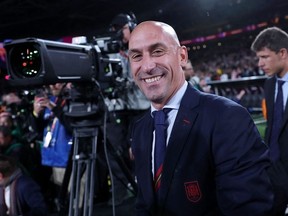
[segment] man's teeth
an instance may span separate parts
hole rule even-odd
[[[160,80],[161,76],[156,76],[158,77],[149,78],[145,79],[146,84],[147,83],[150,83],[155,82]]]

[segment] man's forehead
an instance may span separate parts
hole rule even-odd
[[[139,30],[134,33],[133,31],[132,33],[132,35],[130,39],[133,43],[133,40],[141,40],[143,38],[155,39],[161,37],[163,37],[163,33],[161,32],[159,28],[145,28],[146,27],[139,29]]]
[[[141,47],[144,48],[144,47],[148,48],[164,46],[164,47],[169,46],[175,45],[175,43],[172,39],[172,38],[164,34],[158,34],[155,32],[148,32],[150,33],[140,34],[129,41],[129,49],[137,49]]]
[[[263,48],[255,53],[258,55],[260,54],[261,55],[266,54],[264,55],[269,54],[275,54],[273,53],[277,54],[275,52],[265,47],[266,48]]]
[[[163,23],[155,22],[148,22],[139,25],[136,28],[132,33],[130,40],[131,44],[134,42],[137,43],[142,43],[148,40],[149,38],[149,42],[154,40],[155,41],[161,41],[165,43],[169,42],[174,44],[177,43],[178,39],[176,34],[172,27]]]

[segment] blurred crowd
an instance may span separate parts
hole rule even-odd
[[[263,90],[263,86],[265,78],[265,73],[257,66],[257,59],[254,53],[250,49],[243,46],[242,48],[238,47],[238,49],[220,48],[213,50],[208,50],[197,57],[197,51],[190,53],[191,62],[190,59],[184,69],[186,80],[190,81],[198,89],[205,92],[217,94],[233,100],[242,105],[252,112],[256,111],[258,112],[262,110]],[[245,82],[238,82],[244,79],[249,80],[249,77],[260,78],[259,81]]]
[[[258,76],[265,76],[264,72],[258,68],[257,64],[257,60],[255,54],[248,48],[239,48],[239,50],[232,52],[226,52],[222,50],[222,52],[208,52],[199,59],[195,59],[192,63],[194,72],[193,72],[192,76],[197,76],[199,80],[203,79],[207,82],[214,81],[221,81],[234,80],[245,77]],[[195,54],[191,53],[192,57]]]

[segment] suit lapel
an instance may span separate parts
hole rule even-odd
[[[268,120],[269,128],[272,128],[272,121],[271,121],[273,118],[274,101],[275,93],[275,81],[276,83],[275,77],[273,77],[268,79],[267,78],[265,85],[265,97],[267,109],[267,116]],[[267,134],[266,137],[270,137],[271,130],[267,130]]]
[[[199,103],[199,93],[194,89],[189,85],[181,101],[180,107],[172,130],[166,153],[164,164],[165,169],[163,171],[161,182],[161,186],[163,198],[164,201],[167,195],[169,187],[172,181],[173,175],[178,161],[181,156],[181,154],[186,143],[187,137],[188,137],[193,125],[193,122],[196,120],[198,113],[197,109],[195,109]]]
[[[138,176],[137,178],[143,183],[140,185],[146,185],[145,191],[142,191],[144,199],[145,200],[149,200],[152,204],[154,201],[153,178],[152,173],[152,159],[151,154],[152,150],[153,134],[154,127],[153,124],[153,120],[149,112],[148,111],[144,118],[144,120],[140,122],[140,127],[145,129],[141,131],[140,135],[137,139],[137,143],[134,145],[138,145],[137,150],[139,153],[135,156],[140,157],[136,160],[138,161],[138,166],[136,167],[140,167],[141,172],[138,172]]]
[[[266,104],[268,112],[267,114],[269,119],[273,119],[274,106],[275,96],[275,90],[276,80],[275,76],[267,80],[267,84],[265,90],[267,91],[265,92],[266,98]],[[283,115],[283,119],[280,131],[280,136],[283,131],[285,125],[288,120],[288,104],[287,102],[286,107]],[[268,131],[268,137],[270,137],[270,133],[271,131],[272,130]],[[272,128],[272,121],[269,121],[269,125],[270,123]]]
[[[275,81],[276,83],[275,77],[271,78],[267,80],[267,85],[265,89],[266,89],[265,95],[266,99],[266,104],[268,112],[269,113],[267,113],[270,119],[274,118],[273,117],[274,98],[275,96]]]

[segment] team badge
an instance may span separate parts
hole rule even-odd
[[[185,187],[186,195],[189,201],[190,200],[192,202],[198,202],[200,200],[202,196],[201,191],[199,186],[198,181],[191,181],[193,182],[188,182],[184,183]]]

